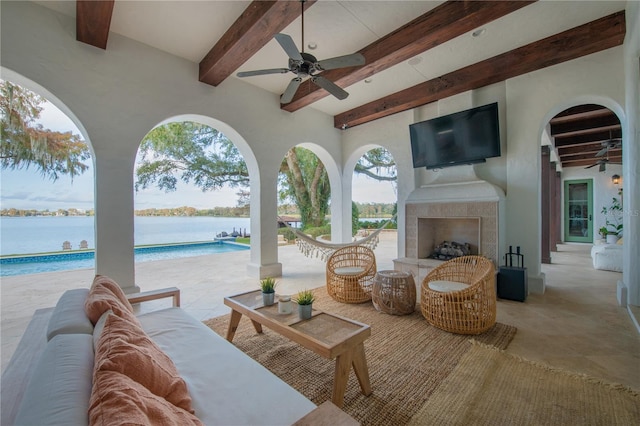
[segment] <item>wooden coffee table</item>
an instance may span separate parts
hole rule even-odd
[[[232,309],[226,339],[232,341],[242,315],[246,316],[251,320],[256,331],[262,334],[262,325],[302,346],[328,359],[335,359],[335,368],[332,401],[337,407],[342,407],[347,384],[352,365],[363,394],[368,396],[372,393],[366,361],[363,342],[372,334],[369,326],[346,318],[314,309],[311,319],[301,320],[298,316],[297,307],[289,314],[282,314],[278,313],[277,297],[275,305],[263,306],[261,290],[257,290],[224,298],[224,303]]]

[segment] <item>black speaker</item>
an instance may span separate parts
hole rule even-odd
[[[499,268],[497,280],[497,294],[498,298],[525,302],[528,292],[527,271],[526,267],[515,267],[501,266]]]

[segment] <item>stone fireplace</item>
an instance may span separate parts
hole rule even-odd
[[[405,209],[405,257],[394,260],[394,269],[413,273],[418,286],[430,270],[443,261],[428,258],[433,251],[434,247],[444,241],[454,241],[460,243],[468,243],[471,247],[471,254],[481,255],[491,259],[497,267],[500,263],[500,249],[505,246],[501,241],[504,235],[503,228],[504,215],[500,213],[504,206],[504,193],[499,187],[477,179],[471,181],[435,183],[418,188],[411,193],[406,202]]]

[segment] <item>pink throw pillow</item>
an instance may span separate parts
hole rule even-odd
[[[105,311],[111,310],[118,316],[125,318],[134,323],[139,323],[133,312],[133,309],[126,296],[118,284],[106,276],[96,275],[85,302],[85,313],[94,326]]]
[[[189,412],[193,413],[192,402],[186,383],[179,374],[173,362],[146,334],[139,326],[113,314],[108,314],[96,348],[94,370],[94,377],[102,371],[114,371],[125,375],[146,388],[152,393]]]
[[[89,412],[89,424],[97,426],[136,425],[202,425],[201,421],[192,414],[172,404],[151,392],[143,386],[125,375],[110,371],[98,371],[95,375],[90,401]]]

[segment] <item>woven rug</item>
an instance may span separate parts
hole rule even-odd
[[[413,426],[434,425],[586,425],[640,425],[640,393],[621,385],[607,384],[595,379],[528,361],[511,354],[473,342],[454,370],[409,423]]]
[[[314,290],[317,299],[314,303],[314,308],[340,315],[370,325],[372,332],[371,337],[365,341],[365,351],[373,393],[368,398],[361,393],[355,374],[351,372],[345,396],[343,410],[365,425],[403,425],[408,423],[413,415],[421,408],[431,395],[456,366],[461,358],[471,347],[468,342],[471,338],[502,349],[506,348],[516,332],[517,328],[499,323],[483,334],[474,336],[455,335],[430,326],[418,311],[406,316],[393,316],[376,311],[371,302],[357,305],[338,303],[329,297],[324,288]],[[265,328],[263,334],[257,334],[249,319],[243,316],[233,341],[235,345],[318,405],[331,398],[335,361],[326,359]],[[229,315],[225,315],[204,322],[224,338],[226,334]]]

